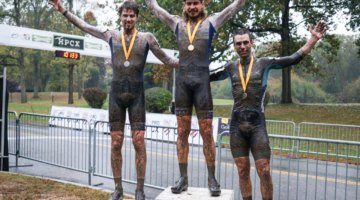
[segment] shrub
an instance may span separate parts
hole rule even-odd
[[[167,90],[163,88],[158,87],[154,87],[149,89],[148,88],[145,92],[146,104],[146,110],[150,112],[158,113],[162,113],[167,110],[170,104],[172,97],[171,93]]]
[[[345,86],[344,94],[345,98],[344,97],[344,102],[349,103],[356,103],[360,102],[360,76],[358,79],[348,84],[346,88]]]
[[[103,105],[107,97],[107,93],[103,91],[99,88],[95,88],[95,87],[93,88],[86,88],[84,91],[83,96],[86,101],[91,108],[102,108]]]

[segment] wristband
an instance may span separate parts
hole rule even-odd
[[[68,11],[66,9],[63,13],[63,14],[65,17]]]

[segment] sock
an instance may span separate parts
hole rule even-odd
[[[115,189],[116,188],[122,189],[122,181],[121,177],[117,177],[119,178],[114,178],[115,185]]]
[[[187,168],[188,164],[186,163],[180,163],[179,165],[180,171],[180,175],[183,177],[187,177]]]
[[[210,179],[215,177],[215,166],[207,166],[208,170],[208,180],[210,180]]]
[[[137,179],[137,188],[135,189],[143,191],[144,187],[144,179]]]

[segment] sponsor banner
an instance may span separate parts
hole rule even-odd
[[[177,123],[176,116],[171,114],[146,113],[146,125],[148,126],[146,130],[146,135],[145,135],[147,139],[162,140],[169,142],[176,142],[177,138]],[[103,121],[108,122],[108,111],[103,109],[81,108],[68,107],[56,106],[52,106],[50,115],[56,117],[74,118],[83,119],[87,120],[91,128],[94,128],[95,122],[99,121]],[[197,118],[193,115],[191,123],[191,130],[189,138],[189,143],[203,145],[199,130],[198,122]],[[78,129],[79,127],[76,122],[70,123],[63,122],[67,119],[50,118],[49,123],[50,126],[58,126]],[[220,118],[213,118],[213,133],[214,139],[216,142],[219,128],[218,129]],[[104,133],[110,133],[110,128],[103,123],[97,124],[97,131]],[[125,135],[131,136],[131,131],[130,126],[126,126],[125,130]],[[128,114],[127,116],[126,123],[129,124]]]
[[[51,118],[49,121],[49,125],[52,126],[58,126],[72,128],[78,129],[80,127],[76,126],[76,122],[71,123],[67,123],[70,121],[65,119],[60,119],[63,118],[68,118],[83,119],[87,121],[89,126],[85,127],[87,128],[89,127],[93,128],[95,124],[96,121],[108,121],[108,114],[107,110],[96,109],[82,108],[67,107],[57,106],[52,106],[51,112],[50,115],[56,117],[62,117],[60,118]],[[104,130],[108,132],[110,131],[108,130]]]
[[[98,57],[110,58],[111,56],[110,48],[108,43],[95,37],[89,36],[84,37],[84,36],[73,35],[55,32],[46,31],[40,30],[0,24],[0,45],[35,49],[51,51],[60,50],[68,51],[72,50],[83,55]],[[147,63],[161,64],[163,63],[153,55],[151,51],[148,52]],[[177,51],[169,49],[163,49],[167,55],[172,56],[172,57],[176,56]]]
[[[218,128],[218,133],[220,134],[224,132],[228,132],[230,127],[230,118],[220,118]]]

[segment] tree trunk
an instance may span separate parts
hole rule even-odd
[[[40,72],[40,51],[36,51],[34,57],[33,64],[34,62],[34,86],[33,99],[39,99],[39,94],[38,94],[40,86],[41,77]]]
[[[84,75],[86,72],[86,70],[88,63],[86,58],[86,62],[84,62],[84,64],[77,66],[76,71],[77,71],[76,75],[77,73],[77,85],[78,99],[82,99],[84,88]]]
[[[289,18],[289,4],[290,0],[284,0],[284,8],[282,18],[282,26],[281,41],[282,45],[281,56],[287,56],[291,54],[290,49],[290,39]],[[281,103],[285,104],[286,103],[292,103],[291,92],[291,67],[288,67],[282,70],[282,86]]]
[[[169,84],[168,85],[169,81],[165,80],[163,80],[162,82],[161,80],[162,86],[163,88],[168,90],[169,86],[168,88]]]
[[[73,95],[74,88],[73,83],[73,73],[75,64],[69,64],[69,68],[68,81],[68,93],[69,91],[68,100],[68,104],[74,104]]]
[[[81,98],[82,100],[83,91],[82,86],[80,84],[83,84],[80,82],[78,86],[77,85],[78,90],[77,88],[78,96],[79,101]]]
[[[25,72],[24,58],[24,54],[23,49],[19,49],[19,55],[18,59],[19,67],[19,71],[21,71],[24,73],[20,73],[20,78],[21,96],[21,103],[27,103],[26,85],[26,76],[24,72]]]

